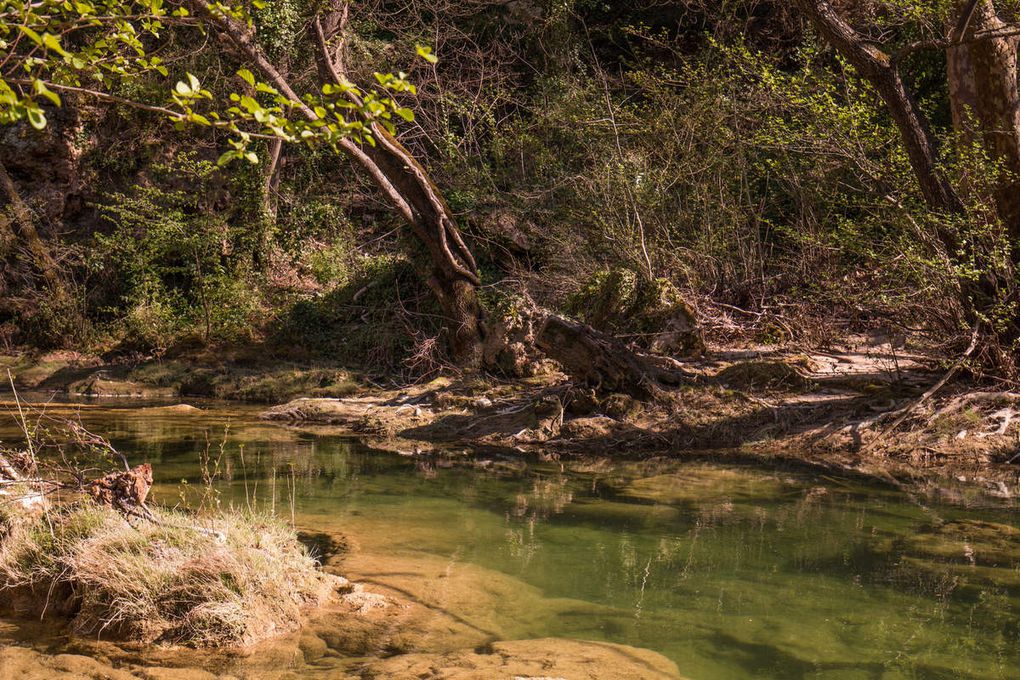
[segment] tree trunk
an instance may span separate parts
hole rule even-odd
[[[372,124],[372,132],[377,144],[358,147],[347,139],[344,148],[375,178],[378,185],[392,197],[401,199],[398,206],[412,230],[428,252],[430,264],[424,273],[427,284],[437,299],[448,322],[448,345],[454,361],[460,366],[475,367],[481,366],[485,333],[484,312],[477,294],[477,287],[480,283],[474,258],[465,243],[441,191],[429,176],[426,170],[398,140],[380,125]],[[333,32],[342,31],[347,17],[347,4],[327,14],[325,21],[316,16],[314,27],[318,44],[319,71],[338,85],[344,83],[342,45],[335,50],[329,50],[327,28]],[[355,103],[360,103],[353,94],[348,94]]]
[[[484,312],[477,294],[478,278],[475,261],[461,236],[445,200],[424,169],[395,138],[379,126],[374,127],[378,146],[364,148],[365,154],[407,202],[411,210],[410,226],[429,253],[429,266],[425,275],[427,284],[436,297],[448,321],[448,342],[452,356],[459,365],[478,367],[482,359],[482,345],[485,335]]]
[[[675,386],[687,378],[681,370],[667,368],[654,358],[635,353],[614,338],[585,325],[554,314],[547,314],[536,323],[535,345],[549,357],[559,363],[570,376],[603,392],[623,392],[640,399],[654,397],[666,386]]]
[[[998,16],[991,0],[957,0],[957,17],[949,32],[950,46],[947,50],[947,64],[950,99],[954,126],[966,142],[979,141],[992,160],[1000,164],[1002,173],[994,181],[992,195],[999,217],[1013,240],[1020,239],[1020,96],[1017,85],[1017,50],[1020,39],[1016,35],[996,36],[1008,27]]]
[[[282,161],[283,139],[275,139],[270,143],[269,156],[263,183],[263,209],[266,216],[275,221],[278,215],[278,194]]]
[[[794,0],[819,32],[872,86],[882,98],[892,117],[900,134],[925,201],[935,211],[950,214],[958,214],[964,211],[963,203],[946,175],[939,166],[935,141],[926,117],[905,86],[897,66],[887,54],[859,34],[837,14],[827,0]],[[949,252],[955,252],[955,238],[943,232],[940,236]]]
[[[32,212],[22,199],[12,179],[8,173],[2,161],[0,161],[0,186],[7,197],[13,213],[16,227],[16,236],[30,256],[34,266],[42,277],[50,293],[57,299],[63,299],[65,291],[59,268],[48,248],[36,229]]]
[[[957,17],[948,42],[949,76],[954,122],[962,130],[974,119],[985,147],[995,160],[1001,161],[1005,171],[993,192],[997,210],[1014,240],[1020,235],[1020,108],[1017,93],[1017,38],[986,35],[1005,26],[997,17],[991,0],[957,0]],[[897,126],[925,200],[932,210],[946,214],[965,214],[965,208],[959,194],[938,164],[935,141],[927,120],[903,82],[896,60],[859,34],[839,17],[827,0],[795,0],[825,39],[830,42],[881,95]],[[976,279],[959,277],[960,300],[967,325],[987,331],[989,342],[982,343],[994,354],[993,363],[1002,364],[1001,348],[1011,348],[1020,336],[1020,325],[1015,317],[1003,320],[999,306],[1013,282],[999,280],[990,267]],[[939,227],[938,237],[947,255],[958,263],[959,239],[953,232]],[[993,330],[988,320],[997,318],[1004,328]]]

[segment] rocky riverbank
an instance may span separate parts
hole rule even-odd
[[[1020,492],[1020,470],[1014,419],[1020,394],[963,383],[949,384],[928,399],[922,395],[943,376],[945,369],[922,355],[907,353],[888,344],[860,342],[820,351],[755,347],[736,350],[715,348],[708,358],[685,361],[686,383],[644,402],[622,393],[604,393],[575,382],[552,366],[529,380],[503,381],[479,374],[455,374],[412,385],[394,385],[334,366],[275,363],[237,356],[200,356],[155,362],[104,364],[96,359],[66,353],[3,358],[20,388],[97,398],[131,396],[159,400],[222,399],[272,404],[263,417],[297,426],[328,426],[370,437],[376,445],[411,454],[438,449],[491,446],[539,455],[646,456],[717,456],[774,465],[800,465],[843,474],[863,474],[895,484],[938,486],[943,479],[967,483],[995,496],[1008,497]]]

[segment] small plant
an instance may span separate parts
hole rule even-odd
[[[0,536],[0,590],[63,595],[73,612],[72,625],[77,632],[88,634],[111,634],[131,640],[200,646],[247,645],[298,627],[303,609],[323,603],[336,588],[336,579],[320,571],[288,525],[273,516],[226,512],[204,519],[176,511],[154,510],[152,520],[130,524],[123,515],[110,508],[84,501],[59,508],[35,519],[0,517],[5,530]]]

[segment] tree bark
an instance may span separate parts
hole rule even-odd
[[[1020,170],[1020,123],[1017,93],[1017,38],[988,36],[986,32],[1003,28],[991,0],[956,0],[957,16],[948,41],[949,75],[954,121],[958,127],[976,117],[982,141],[995,159],[1002,161],[1005,172],[994,191],[997,210],[1015,240],[1020,235],[1020,184],[1013,168]],[[938,163],[937,146],[926,118],[905,86],[895,59],[861,36],[838,15],[827,0],[796,0],[797,4],[825,39],[833,45],[880,94],[898,128],[923,196],[931,209],[940,213],[963,215],[966,211],[960,195]],[[996,274],[990,267],[976,279],[959,277],[960,298],[965,320],[976,329],[987,329],[991,342],[985,343],[998,356],[1001,347],[1011,347],[1020,335],[1020,325],[1016,318],[1005,319],[1005,331],[992,330],[988,319],[997,315],[997,308],[1012,282],[997,280]],[[952,231],[939,227],[937,234],[946,254],[955,261],[961,243]]]
[[[655,397],[665,386],[674,386],[684,381],[687,376],[680,370],[667,368],[654,358],[634,352],[611,336],[600,332],[584,324],[553,314],[546,314],[536,323],[535,345],[550,358],[556,361],[573,378],[603,392],[623,392],[640,399]]]
[[[1,159],[0,161],[0,184],[9,201],[14,217],[17,237],[31,257],[33,265],[42,277],[50,293],[59,299],[63,299],[65,293],[63,280],[60,274],[60,270],[49,249],[36,229],[32,212],[22,198]]]
[[[998,215],[1011,238],[1020,239],[1020,95],[1017,84],[1017,53],[1020,37],[1013,35],[1000,35],[1007,26],[999,17],[991,0],[957,0],[957,17],[950,28],[947,55],[948,82],[954,127],[966,142],[979,141],[992,160],[1000,164],[1001,173],[994,181],[992,195]]]
[[[386,179],[382,186],[401,197],[405,205],[404,217],[429,254],[430,265],[425,274],[426,282],[436,297],[449,323],[450,336],[448,342],[452,357],[461,366],[479,367],[482,361],[485,330],[483,309],[477,295],[477,287],[480,283],[474,258],[465,243],[441,191],[429,176],[426,170],[396,138],[380,125],[372,124],[372,134],[378,144],[361,146],[355,159],[374,176],[380,175]],[[345,4],[326,16],[325,21],[316,16],[314,27],[318,44],[319,69],[338,85],[345,82],[342,53],[329,49],[325,25],[336,31],[342,31],[348,10]],[[348,94],[357,103],[357,98],[352,94]]]

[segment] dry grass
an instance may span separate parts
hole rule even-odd
[[[73,628],[82,634],[106,634],[133,640],[201,646],[246,645],[297,628],[303,610],[323,603],[335,589],[335,578],[321,572],[289,527],[272,517],[228,512],[203,520],[181,513],[163,510],[155,513],[155,521],[128,521],[118,512],[88,503],[79,503],[32,518],[6,516],[0,507],[0,591],[12,589],[31,590],[45,597],[54,592],[69,592],[73,603]]]

